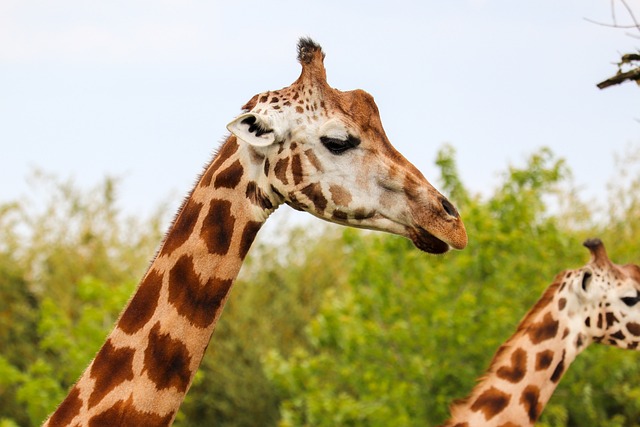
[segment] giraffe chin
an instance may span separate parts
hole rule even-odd
[[[433,254],[441,254],[445,253],[450,249],[449,244],[439,239],[432,234],[421,228],[410,230],[409,237],[417,248],[425,252]]]

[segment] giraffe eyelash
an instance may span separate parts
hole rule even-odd
[[[342,153],[350,149],[357,147],[360,143],[360,139],[351,135],[348,135],[347,139],[343,139],[335,138],[324,136],[320,138],[321,143],[332,153],[337,155]]]

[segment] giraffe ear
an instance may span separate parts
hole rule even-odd
[[[249,112],[241,115],[236,118],[227,125],[227,129],[239,139],[253,146],[264,147],[272,144],[275,140],[275,133],[268,117]]]

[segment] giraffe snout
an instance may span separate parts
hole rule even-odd
[[[464,224],[457,209],[455,207],[446,197],[442,196],[440,200],[444,212],[448,217],[448,221],[445,222],[444,233],[445,240],[454,248],[459,250],[465,248],[468,242],[468,238]]]

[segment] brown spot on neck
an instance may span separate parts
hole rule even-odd
[[[94,389],[89,398],[88,407],[91,408],[97,404],[109,393],[122,383],[133,378],[133,357],[136,351],[132,348],[127,347],[121,348],[115,348],[109,338],[98,353],[91,366],[90,375],[95,381]]]
[[[544,315],[543,319],[539,322],[533,323],[529,326],[528,330],[529,338],[533,344],[538,344],[546,340],[553,338],[557,335],[559,326],[559,322],[553,318],[552,314],[549,312]]]
[[[554,383],[558,383],[564,372],[565,352],[564,350],[562,356],[562,357],[558,364],[557,364],[555,369],[550,378]]]
[[[156,427],[168,427],[173,419],[175,412],[171,412],[165,415],[161,415],[139,411],[135,406],[131,396],[126,401],[122,400],[118,401],[112,406],[103,412],[92,417],[88,422],[89,427],[135,426]]]
[[[169,231],[162,246],[161,253],[168,255],[184,244],[193,232],[196,223],[203,205],[197,202],[192,199],[188,199],[184,204]]]
[[[162,285],[163,275],[153,269],[147,273],[120,319],[117,326],[123,331],[128,334],[133,334],[142,328],[151,318],[157,308],[160,292]]]
[[[199,185],[205,187],[210,185],[213,177],[219,166],[236,153],[239,147],[237,139],[233,134],[222,145],[210,164],[205,171],[202,177],[201,177]]]
[[[250,181],[247,185],[245,195],[253,204],[258,206],[265,210],[270,210],[274,208],[273,204],[267,195],[258,186],[255,181]]]
[[[491,387],[479,395],[471,406],[471,410],[475,412],[482,412],[484,415],[487,421],[491,419],[503,411],[509,403],[511,396],[508,394],[494,387]]]
[[[536,362],[535,367],[536,371],[548,369],[551,364],[553,360],[554,352],[550,350],[544,350],[536,354]]]
[[[192,373],[189,367],[191,358],[185,345],[180,341],[173,338],[168,334],[160,332],[160,323],[158,322],[151,328],[149,336],[149,342],[144,354],[144,367],[143,372],[146,372],[149,379],[155,383],[156,387],[160,390],[168,389],[174,387],[179,393],[185,393],[190,382]]]
[[[212,324],[219,309],[225,300],[234,280],[222,280],[215,277],[209,278],[203,284],[195,270],[192,257],[184,254],[176,263],[169,273],[169,301],[186,321],[199,328],[206,328]]]
[[[517,383],[523,379],[526,373],[527,355],[525,351],[521,348],[517,348],[511,355],[510,361],[512,365],[508,366],[501,366],[496,373],[498,377],[503,379],[512,383]]]
[[[246,256],[250,247],[263,223],[254,221],[250,221],[246,224],[242,233],[239,251],[239,257],[243,260]]]
[[[235,218],[231,213],[231,202],[226,200],[214,199],[210,203],[209,210],[204,220],[200,234],[201,238],[205,241],[210,254],[227,255],[231,242],[235,225]]]
[[[232,189],[236,187],[239,183],[243,175],[244,169],[239,159],[235,161],[225,169],[221,171],[216,175],[214,183],[214,188],[228,188]]]
[[[540,390],[537,386],[533,385],[528,385],[523,391],[519,403],[523,405],[531,423],[535,422],[539,416],[542,410],[542,405],[539,401]]]
[[[69,425],[75,416],[79,413],[82,406],[82,401],[80,398],[80,392],[77,386],[74,386],[64,401],[63,401],[49,420],[48,427],[65,427]]]

